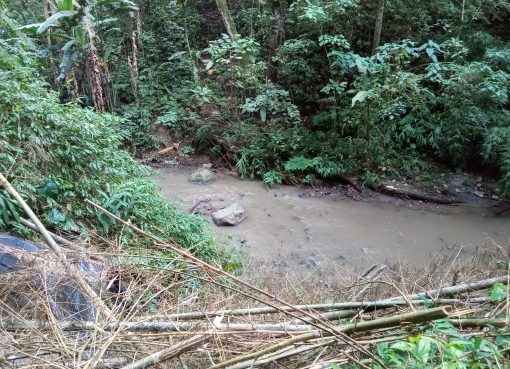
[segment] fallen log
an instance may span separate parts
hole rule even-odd
[[[426,193],[410,187],[409,188],[397,187],[390,185],[384,185],[381,187],[381,191],[389,194],[413,199],[423,201],[440,204],[447,205],[463,202],[452,198],[441,195],[437,195]]]

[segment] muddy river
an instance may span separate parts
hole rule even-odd
[[[176,168],[162,168],[154,177],[166,198],[178,202],[188,209],[199,204],[204,211],[225,207],[236,201],[246,209],[249,218],[235,227],[217,227],[211,222],[212,227],[220,242],[246,255],[252,265],[274,266],[291,270],[320,268],[331,263],[361,268],[377,263],[393,264],[399,261],[411,264],[425,265],[439,252],[471,254],[489,244],[497,243],[506,246],[510,239],[510,217],[494,217],[495,209],[479,207],[455,206],[444,206],[426,210],[404,200],[391,200],[378,197],[362,201],[356,201],[333,195],[313,196],[303,188],[287,186],[276,186],[267,191],[261,182],[242,180],[226,175],[219,175],[217,180],[210,184],[194,184],[189,182],[190,171]]]

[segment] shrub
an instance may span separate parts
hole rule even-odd
[[[45,85],[30,67],[11,55],[7,57],[4,48],[0,47],[0,160],[0,169],[19,191],[39,217],[48,225],[71,231],[86,233],[91,226],[106,235],[117,236],[124,243],[134,241],[135,235],[125,231],[104,215],[85,205],[84,200],[88,198],[120,216],[165,239],[171,239],[207,260],[215,259],[222,254],[216,250],[211,234],[207,230],[205,220],[187,214],[170,204],[159,195],[154,184],[142,177],[148,177],[148,169],[138,164],[121,146],[128,137],[121,131],[122,119],[108,114],[99,114],[71,103],[64,105],[60,104],[56,93],[48,91]],[[0,191],[0,229],[17,223],[20,212],[5,191]],[[149,241],[138,239],[142,244],[151,245]]]

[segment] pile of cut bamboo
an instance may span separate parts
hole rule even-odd
[[[280,361],[288,367],[317,369],[330,367],[334,364],[353,363],[366,368],[359,358],[369,358],[385,367],[373,353],[376,343],[402,340],[436,320],[447,319],[456,326],[475,334],[489,324],[495,331],[506,328],[509,306],[508,300],[496,302],[489,300],[486,290],[499,283],[508,284],[508,274],[494,276],[495,271],[489,271],[484,278],[447,286],[442,275],[423,284],[400,275],[396,278],[386,266],[375,266],[360,276],[353,275],[344,292],[332,293],[324,303],[313,302],[303,303],[303,297],[287,299],[199,259],[178,246],[160,239],[115,216],[91,201],[87,202],[125,226],[153,240],[161,248],[172,251],[173,256],[156,265],[136,262],[138,255],[131,255],[127,265],[117,262],[128,255],[91,251],[47,231],[16,191],[0,173],[0,183],[4,185],[31,218],[23,223],[39,231],[52,251],[28,256],[33,258],[30,268],[20,273],[13,273],[0,281],[0,368],[54,367],[59,368],[112,368],[131,369],[146,368],[156,365],[218,369],[223,368],[239,369],[261,367]],[[96,311],[95,321],[59,320],[53,315],[49,291],[42,286],[35,286],[26,275],[53,273],[59,267],[91,301]],[[90,281],[73,263],[73,256],[78,252],[103,263],[103,277],[100,283]],[[113,283],[123,283],[123,291],[109,292]],[[448,274],[455,264],[455,260],[447,267]],[[198,283],[202,288],[189,287]],[[372,288],[381,284],[387,288]],[[421,289],[425,285],[436,288]],[[389,279],[382,279],[386,272]]]

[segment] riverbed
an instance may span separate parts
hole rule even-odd
[[[249,218],[234,227],[217,227],[211,221],[211,226],[219,241],[235,252],[243,254],[251,265],[276,267],[290,270],[312,270],[333,264],[361,269],[376,263],[391,265],[400,262],[410,265],[426,266],[437,254],[471,255],[495,244],[507,247],[510,239],[510,218],[494,216],[495,212],[493,208],[466,206],[421,206],[415,202],[377,198],[354,200],[332,194],[317,196],[305,188],[279,185],[268,189],[259,181],[242,180],[226,174],[218,174],[217,180],[210,184],[199,184],[189,183],[191,170],[175,167],[160,168],[154,177],[165,197],[188,209],[201,207],[204,212],[225,207],[236,201],[246,209]]]

